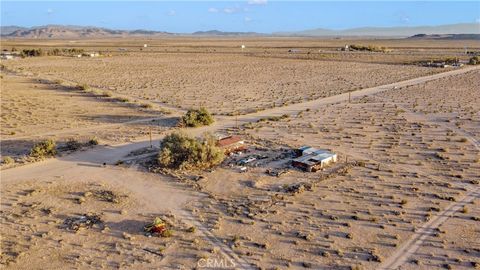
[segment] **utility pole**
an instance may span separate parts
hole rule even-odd
[[[349,91],[348,94],[348,103],[351,103],[351,91]]]
[[[238,133],[238,113],[237,108],[235,103],[233,103],[234,108],[235,120],[235,126],[237,130]],[[242,49],[243,51],[243,48]]]

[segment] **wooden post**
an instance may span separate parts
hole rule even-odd
[[[150,148],[153,148],[152,139],[152,129],[150,125],[149,127],[149,132],[150,144]]]
[[[349,93],[348,98],[348,103],[351,103],[351,91],[349,91],[348,95]]]

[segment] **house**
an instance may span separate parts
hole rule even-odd
[[[330,164],[337,161],[337,154],[330,152],[326,150],[317,149],[309,146],[303,146],[295,150],[298,157],[292,160],[292,165],[302,169],[309,172],[314,172],[324,168]]]
[[[217,146],[223,149],[227,154],[233,152],[242,150],[246,149],[244,140],[241,137],[233,135],[234,136],[230,136],[222,138],[217,141]]]

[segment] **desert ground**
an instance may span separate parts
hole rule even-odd
[[[144,40],[2,40],[2,49],[41,48],[45,50],[72,47],[101,52],[99,57],[44,56],[2,60],[1,83],[1,247],[0,264],[6,269],[408,269],[480,269],[480,89],[480,68],[476,66],[439,68],[416,66],[412,62],[455,57],[465,61],[464,46],[480,51],[479,41],[348,40],[300,38],[176,38]],[[152,169],[161,138],[177,130],[196,137],[207,131],[217,135],[238,135],[245,139],[247,150],[229,156],[217,167],[205,170],[169,171]],[[331,151],[338,155],[338,161],[317,172],[302,171],[290,164],[294,149],[304,145]],[[178,127],[177,122],[187,109],[205,107],[215,115],[215,124],[196,128]],[[58,144],[58,157],[35,162],[27,158],[34,143],[53,138]],[[156,217],[165,221],[172,235],[164,237],[144,233],[144,227]],[[391,51],[384,53],[339,51],[346,44],[365,44],[388,47]],[[252,157],[256,159],[240,166],[241,161]],[[239,44],[247,44],[243,52]]]

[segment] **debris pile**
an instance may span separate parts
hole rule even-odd
[[[76,217],[71,217],[66,219],[64,223],[67,229],[70,230],[75,231],[79,231],[80,229],[91,228],[95,225],[98,224],[102,224],[103,222],[100,216],[100,215],[92,213],[87,213],[87,214]]]
[[[290,185],[285,185],[284,187],[284,191],[287,193],[294,194],[298,194],[303,192],[306,190],[311,191],[312,189],[312,185],[309,183],[298,183]]]
[[[94,193],[95,197],[101,200],[108,201],[106,202],[119,203],[120,201],[120,196],[116,194],[112,191],[108,190],[97,190],[99,191],[94,191]]]
[[[169,237],[172,235],[172,231],[167,229],[167,223],[160,218],[156,217],[153,222],[149,224],[144,227],[144,231],[145,231],[147,236],[151,236],[154,235],[164,237]]]

